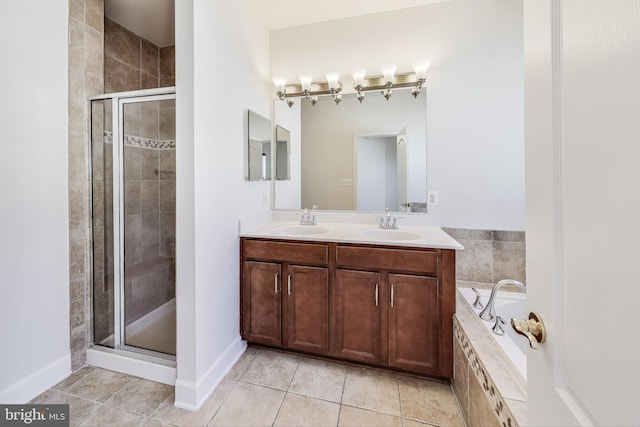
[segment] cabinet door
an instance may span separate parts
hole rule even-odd
[[[382,302],[380,273],[337,269],[336,274],[336,286],[334,298],[334,341],[333,352],[335,356],[347,359],[378,364],[381,360],[380,354],[381,336],[381,331],[380,327],[381,317],[380,303]]]
[[[244,263],[243,280],[243,299],[242,303],[243,315],[243,338],[250,342],[280,346],[281,342],[281,264],[247,261]]]
[[[287,283],[282,286],[285,299],[285,309],[287,320],[286,346],[289,348],[319,354],[329,354],[329,289],[328,268],[297,266],[289,266],[287,273]]]
[[[438,374],[440,336],[439,329],[440,325],[439,306],[438,302],[439,292],[438,279],[420,276],[396,274],[389,274],[389,322],[389,365],[417,372]]]

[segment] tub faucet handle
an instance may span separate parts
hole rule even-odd
[[[492,327],[492,331],[496,334],[502,336],[505,332],[502,326],[503,325],[505,325],[505,322],[502,317],[498,315],[497,317],[496,315],[494,326]]]
[[[482,309],[484,306],[481,301],[481,296],[479,292],[476,288],[471,288],[473,292],[474,292],[476,297],[474,303],[472,304],[474,308],[478,309]]]

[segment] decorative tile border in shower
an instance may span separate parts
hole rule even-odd
[[[485,366],[461,324],[457,313],[453,320],[454,338],[460,346],[467,360],[469,368],[469,375],[474,374],[479,384],[487,401],[493,409],[493,413],[496,417],[500,425],[506,427],[516,427],[520,425],[514,417]]]
[[[124,135],[124,142],[125,146],[163,150],[171,150],[176,148],[176,140],[159,140],[135,136],[129,135]],[[109,144],[113,143],[113,137],[112,132],[108,131],[104,131],[104,143]]]

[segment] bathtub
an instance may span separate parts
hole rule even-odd
[[[525,337],[517,334],[511,325],[511,318],[527,319],[528,315],[526,308],[526,295],[518,292],[499,291],[495,303],[495,313],[503,318],[505,322],[503,326],[505,334],[501,336],[493,333],[492,328],[495,321],[488,322],[477,318],[486,328],[490,335],[496,342],[498,346],[503,352],[521,375],[525,382],[527,378],[527,354],[529,347],[529,342]],[[471,307],[475,299],[475,293],[469,288],[459,287],[458,290],[473,311],[477,314],[482,310]],[[481,303],[486,306],[490,295],[490,290],[486,289],[478,289],[481,295]]]

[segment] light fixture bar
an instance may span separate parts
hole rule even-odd
[[[415,73],[399,73],[394,76],[394,82],[392,86],[393,89],[410,88],[415,88],[417,82]],[[363,83],[361,91],[364,92],[385,90],[387,86],[384,76],[375,76],[371,77],[365,77]],[[332,95],[331,90],[326,82],[313,82],[308,95]],[[285,98],[297,98],[306,97],[300,84],[288,84],[286,88]]]
[[[352,71],[355,91],[358,101],[363,102],[365,92],[380,91],[388,101],[394,89],[410,89],[413,96],[417,98],[426,81],[426,74],[431,62],[424,60],[413,63],[414,72],[395,73],[397,68],[394,64],[389,64],[382,67],[383,76],[366,77],[366,68],[357,68]],[[300,84],[287,84],[283,77],[274,77],[274,83],[276,87],[276,93],[279,99],[287,102],[290,108],[293,104],[292,98],[307,98],[314,106],[319,96],[332,96],[335,103],[340,104],[343,86],[339,79],[340,72],[330,72],[325,75],[327,82],[313,82],[313,75],[299,75]]]

